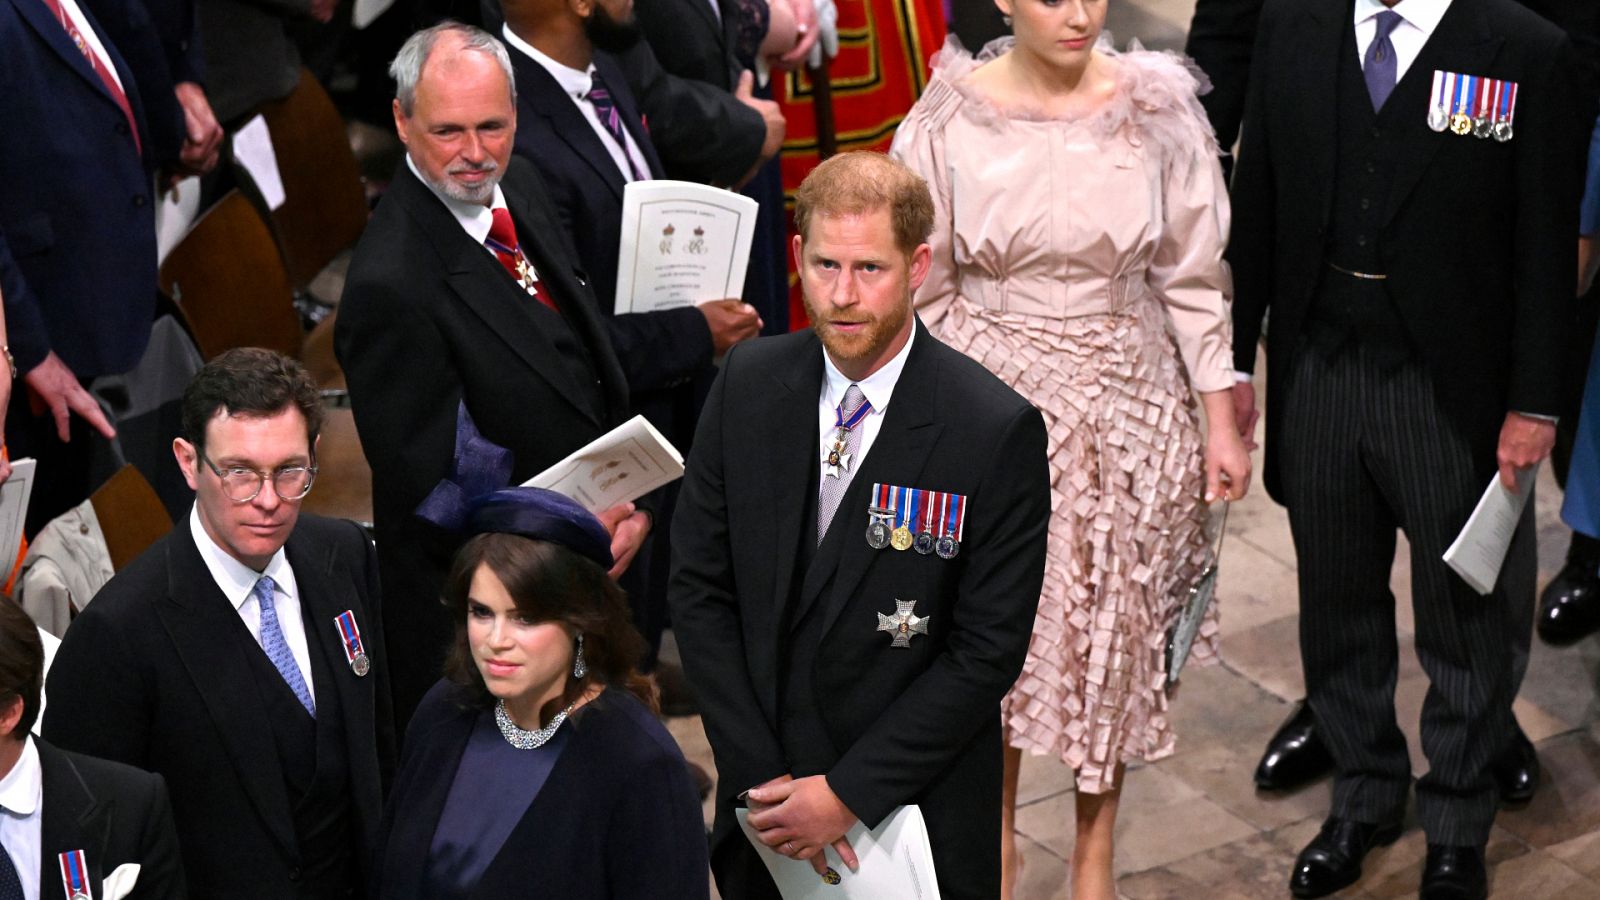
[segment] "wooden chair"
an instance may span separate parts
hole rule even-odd
[[[302,502],[304,511],[326,516],[351,519],[370,529],[373,521],[372,504],[372,475],[357,434],[352,411],[347,408],[326,408],[317,451],[318,475],[312,490]]]
[[[283,205],[269,213],[282,250],[291,282],[296,290],[306,290],[314,278],[343,251],[353,246],[364,228],[369,214],[358,164],[351,150],[344,122],[326,92],[309,71],[302,67],[299,84],[287,98],[261,106],[260,112],[266,120],[285,193]],[[336,303],[337,297],[323,299]]]
[[[265,222],[246,198],[237,191],[231,191],[200,218],[160,266],[160,284],[179,309],[202,357],[208,360],[234,347],[253,346],[270,348],[294,357],[300,355],[305,337],[293,301],[293,294],[280,253]]]
[[[103,532],[114,571],[119,571],[172,528],[172,521],[156,492],[135,467],[126,465],[91,494],[90,501]]]

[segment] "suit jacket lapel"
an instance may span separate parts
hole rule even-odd
[[[664,167],[643,124],[643,119],[626,80],[626,75],[613,58],[602,52],[596,52],[593,62],[597,70],[612,88],[612,97],[619,110],[625,128],[644,157],[651,178],[658,179],[666,177]]]
[[[95,798],[69,758],[48,744],[34,737],[40,760],[43,803],[40,856],[40,900],[54,900],[66,897],[58,854],[83,849],[87,880],[95,897],[100,897],[100,886],[105,874],[103,854],[107,843],[109,824],[105,818],[106,808]]]
[[[21,15],[40,36],[42,40],[63,59],[65,63],[82,77],[109,102],[115,105],[115,100],[82,52],[77,49],[60,22],[50,11],[42,0],[10,0]],[[107,58],[115,69],[131,105],[133,101],[130,76],[125,66],[121,65],[111,46],[106,42]],[[85,17],[90,20],[93,28],[92,19],[85,10]],[[104,34],[97,29],[97,35]]]
[[[549,130],[591,168],[620,201],[626,181],[593,127],[585,120],[582,112],[552,75],[540,63],[518,52],[515,57],[518,82],[532,110],[549,121]],[[608,84],[612,84],[609,73],[602,73]]]
[[[1485,75],[1504,39],[1491,31],[1479,5],[1472,3],[1452,3],[1402,80],[1402,84],[1415,77],[1431,82],[1433,70],[1438,69],[1472,75]],[[1423,126],[1427,108],[1419,103],[1414,110],[1408,110],[1397,126],[1403,128],[1392,187],[1381,224],[1387,225],[1398,212],[1426,171],[1436,153],[1453,135],[1438,135]]]
[[[774,642],[779,641],[786,621],[786,607],[791,594],[800,540],[810,540],[815,524],[801,511],[815,507],[806,494],[812,484],[810,467],[818,464],[817,405],[823,382],[822,347],[814,336],[805,343],[786,369],[773,373],[773,402],[767,407],[760,428],[759,447],[778,448],[766,455],[771,469],[765,479],[770,514],[763,523],[770,531],[769,547],[774,561],[773,595],[777,603],[772,622]]]
[[[337,693],[343,718],[350,778],[353,788],[358,781],[366,782],[367,796],[380,797],[382,792],[378,771],[370,765],[372,738],[376,731],[372,678],[357,676],[350,666],[335,619],[347,610],[356,611],[359,604],[354,588],[348,581],[334,580],[329,574],[337,560],[328,547],[313,546],[306,540],[292,535],[285,548],[287,559],[293,569],[306,624],[311,652],[321,652],[330,663],[332,685],[316,685],[318,691],[332,689]],[[361,617],[363,610],[357,613],[357,627],[367,634],[369,623]],[[359,803],[352,803],[358,817],[362,815]]]
[[[439,199],[404,164],[398,168],[387,197],[400,203],[424,231],[432,236],[447,269],[449,283],[463,304],[481,318],[536,374],[548,381],[565,400],[581,413],[599,422],[596,412],[576,398],[583,396],[557,361],[555,347],[537,323],[529,305],[537,302],[513,283],[486,249],[474,243]],[[533,260],[541,276],[560,275],[559,268],[542,259]],[[515,201],[509,200],[515,219],[517,211]],[[534,248],[531,244],[523,249],[532,257]]]
[[[169,579],[167,596],[154,606],[217,729],[221,741],[266,828],[290,855],[298,854],[290,806],[270,724],[261,703],[240,701],[258,692],[243,653],[260,652],[243,623],[206,568],[187,525],[181,522],[166,544]]]

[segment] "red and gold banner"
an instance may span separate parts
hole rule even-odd
[[[927,82],[929,58],[943,46],[946,28],[941,0],[838,0],[839,53],[829,66],[837,150],[841,152],[865,149],[887,151],[899,122],[921,94]],[[792,211],[793,193],[818,160],[817,120],[813,85],[805,70],[788,73],[774,92],[788,122],[781,163],[786,206]],[[808,327],[790,257],[791,328]]]

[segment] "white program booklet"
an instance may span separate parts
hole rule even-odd
[[[859,860],[858,872],[848,870],[830,847],[827,852],[831,873],[837,876],[837,882],[818,875],[809,860],[795,860],[777,853],[761,842],[747,820],[748,810],[737,809],[739,824],[765,864],[784,900],[936,900],[940,897],[926,823],[917,805],[898,807],[877,828],[869,830],[859,821],[846,835]]]
[[[1461,532],[1444,554],[1443,559],[1456,573],[1480,594],[1486,595],[1492,592],[1524,508],[1532,495],[1539,465],[1535,465],[1517,473],[1517,490],[1513,492],[1504,487],[1498,474],[1494,476]]]
[[[32,489],[36,462],[31,458],[12,460],[12,474],[0,487],[0,584],[9,577],[16,564]]]
[[[525,482],[523,486],[549,489],[570,497],[592,512],[597,513],[617,504],[634,500],[682,476],[684,469],[682,455],[643,417],[637,415],[627,422],[576,451],[558,463]]]
[[[277,161],[270,131],[264,118],[257,114],[232,135],[232,152],[234,160],[248,173],[261,195],[269,210],[276,210],[285,203],[286,195]]]
[[[615,307],[616,314],[644,312],[681,307],[742,295],[758,209],[756,201],[737,193],[700,184],[669,180],[632,181],[625,188]]]

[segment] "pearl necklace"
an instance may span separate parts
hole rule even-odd
[[[514,747],[524,750],[536,749],[549,741],[566,719],[576,704],[569,706],[555,715],[547,726],[532,730],[525,730],[518,726],[509,714],[504,700],[498,700],[495,706],[495,721],[503,737]]]

